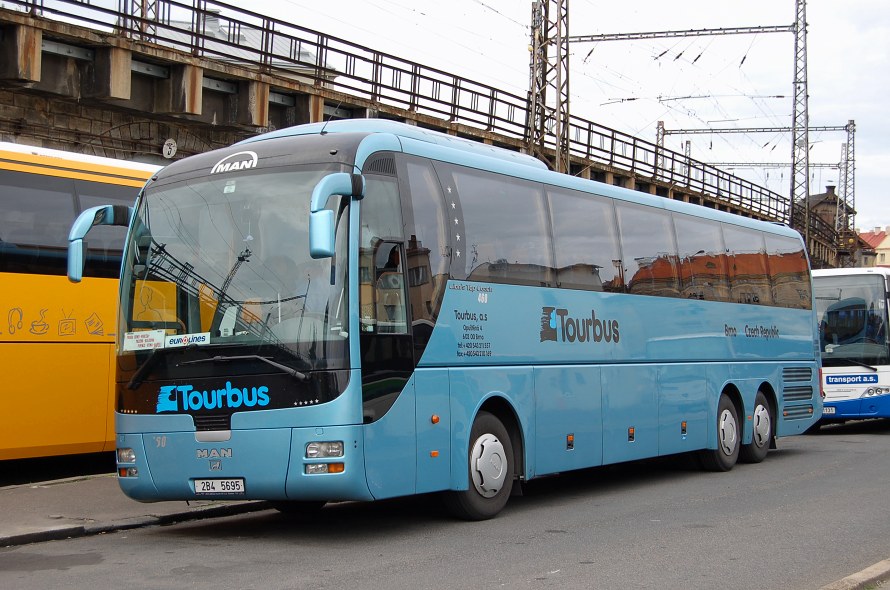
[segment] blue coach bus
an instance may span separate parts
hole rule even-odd
[[[116,418],[118,474],[123,492],[140,501],[206,498],[269,499],[282,510],[303,510],[337,500],[370,500],[440,491],[453,514],[466,519],[487,519],[500,512],[517,482],[575,469],[694,451],[708,470],[729,471],[737,461],[761,462],[778,437],[803,433],[820,417],[816,326],[807,258],[800,236],[788,228],[552,172],[528,156],[403,124],[377,120],[348,120],[287,128],[170,164],[148,182],[133,209],[97,208],[79,217],[70,234],[69,277],[78,280],[84,236],[92,225],[130,224],[121,278]]]

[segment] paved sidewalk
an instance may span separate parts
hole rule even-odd
[[[119,488],[115,474],[104,474],[4,487],[0,488],[0,547],[89,535],[118,530],[185,520],[213,517],[268,509],[266,502],[224,501],[173,501],[153,503],[141,503],[128,498]]]
[[[173,501],[153,503],[141,503],[128,498],[119,488],[115,475],[110,474],[76,477],[46,482],[0,487],[0,547],[4,547],[83,536],[173,522],[216,517],[269,509],[268,503],[260,501]],[[877,587],[882,583],[890,580],[890,558],[823,587],[818,590],[863,590]]]

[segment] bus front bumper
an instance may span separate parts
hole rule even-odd
[[[833,401],[825,400],[823,404],[822,421],[837,421],[874,418],[890,418],[890,395],[885,394],[854,399]]]
[[[191,432],[117,434],[118,455],[117,469],[120,488],[131,498],[145,502],[174,500],[372,500],[366,480],[361,426],[232,430],[228,435],[221,433],[213,443],[206,439],[214,437]]]

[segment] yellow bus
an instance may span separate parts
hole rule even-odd
[[[113,397],[117,293],[121,253],[125,236],[122,228],[110,227],[91,237],[83,286],[72,285],[66,278],[67,233],[76,215],[94,205],[110,203],[132,205],[140,188],[159,166],[0,142],[0,409],[0,460],[99,452],[114,449]]]

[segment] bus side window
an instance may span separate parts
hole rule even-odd
[[[551,216],[557,278],[557,287],[598,291],[623,291],[623,285],[618,277],[619,250],[617,230],[613,206],[609,200],[594,195],[562,189],[548,188],[548,197]]]
[[[405,306],[406,302],[405,290],[399,245],[385,242],[378,247],[377,254],[375,296],[378,326],[378,332],[397,333],[403,333],[407,331]]]
[[[677,254],[670,215],[666,212],[653,208],[643,207],[628,203],[617,203],[616,208],[622,252],[622,265],[620,269],[627,292],[636,294],[669,297],[680,297],[677,263]]]
[[[398,186],[394,177],[366,174],[366,187],[365,198],[361,203],[361,223],[359,276],[360,320],[362,332],[392,333],[407,334],[406,310],[407,298],[404,290],[402,256],[400,245],[402,233],[402,219],[399,202]]]

